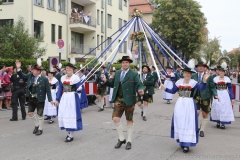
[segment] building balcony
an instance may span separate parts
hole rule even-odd
[[[78,30],[78,29],[82,31],[82,32],[95,31],[96,29],[96,18],[91,16],[91,17],[83,15],[84,16],[80,16],[76,14],[78,13],[74,13],[70,19],[70,23],[69,27],[72,29]]]
[[[71,2],[77,3],[85,5],[96,4],[96,1],[98,0],[71,0]]]
[[[71,54],[80,54],[84,55],[88,53],[96,47],[89,45],[81,44],[79,45],[72,45],[71,48]],[[92,51],[89,55],[90,56],[96,56],[96,50]]]

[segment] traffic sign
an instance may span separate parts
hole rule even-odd
[[[58,51],[58,53],[63,53],[64,51],[64,49],[63,48],[59,48]]]
[[[60,49],[64,47],[64,41],[61,39],[59,39],[57,43],[59,48],[60,48]]]
[[[58,63],[58,59],[56,58],[52,58],[51,60],[51,64],[54,66],[56,66]]]

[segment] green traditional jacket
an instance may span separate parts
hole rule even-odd
[[[36,86],[37,98],[39,102],[45,102],[46,96],[47,95],[49,103],[51,101],[52,101],[51,91],[50,88],[48,80],[46,77],[39,75],[41,76],[37,79]],[[20,76],[19,77],[27,81],[26,95],[27,97],[31,97],[30,90],[29,92],[30,88],[34,82],[34,77],[32,73],[28,74],[25,74],[21,72],[23,71],[20,71],[16,73]]]
[[[126,74],[122,82],[121,82],[120,81],[121,71],[123,70],[117,70],[114,76],[114,79],[110,81],[108,79],[104,85],[114,88],[112,98],[112,102],[115,102],[119,88],[120,84],[121,83],[122,83],[123,100],[127,107],[128,106],[132,106],[136,104],[136,92],[139,90],[144,90],[144,86],[142,82],[141,82],[139,78],[139,74],[130,69],[129,70]]]
[[[61,79],[62,75],[59,73],[55,75],[55,77],[59,82]]]
[[[152,75],[154,79],[154,84],[158,79],[158,76],[156,72],[154,71],[155,72],[151,72],[151,76]],[[154,86],[156,84],[152,85]]]
[[[209,99],[213,97],[218,96],[217,93],[217,91],[214,84],[213,80],[213,76],[210,75],[206,82],[206,88],[205,90],[201,90],[200,93],[201,98],[204,99]],[[192,80],[193,79],[197,81],[198,81],[198,73],[194,73],[192,76]],[[194,94],[193,96],[194,98],[197,92],[196,88],[194,91]],[[203,83],[202,80],[198,83]]]
[[[154,86],[155,82],[154,79],[153,74],[150,73],[152,72],[148,72],[146,78],[143,82],[143,84],[145,87],[144,92],[148,92],[149,95],[153,95],[155,93],[154,90]]]

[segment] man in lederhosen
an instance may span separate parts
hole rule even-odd
[[[195,90],[194,93],[194,98],[196,102],[198,113],[198,117],[200,113],[200,109],[202,112],[202,116],[203,118],[200,124],[200,137],[204,137],[204,130],[206,125],[209,120],[208,117],[210,110],[210,105],[211,99],[212,97],[217,98],[218,98],[217,92],[213,81],[213,76],[209,76],[209,77],[206,82],[206,89],[204,90]],[[192,78],[200,83],[202,83],[202,80],[205,73],[203,72],[205,71],[207,66],[203,62],[199,62],[195,67],[196,67],[198,72],[192,75]]]
[[[28,114],[30,117],[34,122],[35,126],[33,133],[33,134],[37,135],[41,135],[43,132],[43,121],[44,123],[43,113],[45,100],[47,95],[49,102],[54,105],[51,94],[49,83],[47,78],[43,76],[41,76],[41,72],[42,68],[40,64],[38,64],[34,65],[32,69],[32,73],[28,74],[24,74],[21,70],[21,62],[17,60],[15,63],[16,63],[17,73],[19,77],[25,80],[27,80],[27,85],[26,94],[29,98],[29,103]],[[37,114],[34,114],[35,109],[37,109]]]
[[[112,118],[116,126],[116,128],[119,137],[118,142],[115,147],[116,149],[121,147],[121,145],[126,143],[127,142],[126,148],[124,149],[128,150],[131,149],[132,144],[133,124],[133,114],[136,102],[136,92],[137,92],[141,95],[145,94],[144,93],[144,87],[141,81],[140,81],[138,73],[137,73],[130,69],[130,65],[133,61],[131,60],[129,56],[123,56],[121,60],[119,61],[122,65],[121,69],[116,71],[113,80],[107,80],[105,75],[103,74],[102,73],[102,78],[104,85],[114,88],[113,94],[112,97],[112,102],[114,102],[114,108],[112,116]],[[120,120],[124,112],[126,117],[127,123],[127,135],[128,133],[127,140],[126,140],[123,133],[123,127]]]
[[[149,67],[145,65],[143,65],[142,68],[142,73],[143,71],[142,77],[142,81],[145,88],[144,90],[144,94],[143,96],[139,95],[138,96],[137,104],[141,109],[142,110],[141,115],[142,116],[144,121],[148,120],[146,118],[148,106],[148,104],[153,102],[154,87],[154,78]]]

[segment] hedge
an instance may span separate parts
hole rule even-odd
[[[36,63],[36,59],[19,59],[19,61],[20,61],[22,65],[22,69],[25,70],[26,70],[27,66],[30,65],[35,65]],[[17,60],[13,59],[0,59],[0,65],[4,64],[4,65],[8,67],[8,66],[12,66],[15,67],[15,61]],[[44,61],[42,61],[42,67],[46,70],[48,70],[49,69],[48,64],[48,60]],[[117,64],[112,64],[111,67],[115,67],[116,70],[121,68],[121,64],[119,63],[115,63]],[[75,66],[78,66],[76,67],[80,68],[80,64],[82,64],[82,66],[85,66],[86,65],[86,61],[85,63],[81,62],[77,62]],[[69,62],[63,61],[62,62],[62,66],[63,66],[67,63]],[[134,65],[130,65],[130,69],[131,67],[133,70]]]

